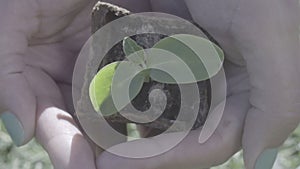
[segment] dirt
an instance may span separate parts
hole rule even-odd
[[[152,90],[158,89],[163,90],[167,99],[167,105],[162,115],[156,120],[150,123],[142,124],[140,125],[164,131],[170,127],[175,122],[181,106],[189,107],[191,110],[193,107],[189,105],[199,104],[198,116],[194,124],[193,129],[198,128],[204,124],[208,113],[210,103],[210,84],[209,80],[203,81],[197,83],[199,89],[200,103],[195,100],[195,103],[191,103],[188,105],[181,105],[181,98],[179,86],[175,84],[164,84],[152,80],[149,82],[145,83],[137,97],[132,101],[132,105],[138,110],[143,111],[149,110],[150,106],[149,95]],[[108,23],[114,20],[131,14],[131,12],[125,9],[110,4],[98,2],[92,12],[92,33],[94,33]],[[166,36],[164,35],[151,33],[143,34],[138,34],[139,30],[149,27],[147,20],[139,20],[133,18],[132,24],[129,22],[126,29],[136,34],[130,38],[133,39],[144,48],[150,48],[158,41]],[[106,55],[97,69],[99,70],[104,66],[115,61],[120,61],[125,59],[125,55],[122,49],[122,41],[121,41],[113,47]],[[149,20],[157,19],[157,22],[160,29],[173,29],[173,31],[179,33],[186,32],[186,28],[183,26],[174,26],[170,27],[174,21],[168,18],[153,18],[149,17]],[[107,121],[116,123],[132,123],[132,121],[126,119],[118,113],[112,116],[106,118]],[[154,100],[151,105],[159,107],[161,96],[159,95],[155,95],[150,99]],[[204,30],[198,26],[212,42],[218,43]],[[108,37],[113,35],[115,30],[116,31],[123,28],[116,28],[107,34]],[[83,108],[81,111],[90,111]],[[88,97],[86,96],[82,99],[88,99]],[[87,71],[87,76],[92,76],[88,73]],[[87,92],[82,94],[87,96]],[[160,23],[169,23],[167,24],[159,24]],[[154,29],[152,25],[150,29]],[[87,85],[83,86],[87,88]]]

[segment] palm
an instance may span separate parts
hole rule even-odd
[[[0,19],[4,21],[0,29],[4,36],[0,41],[1,60],[0,77],[0,85],[1,91],[0,96],[2,99],[1,107],[16,114],[22,124],[24,131],[24,138],[19,139],[19,145],[23,144],[30,140],[34,134],[39,142],[46,148],[55,167],[56,168],[95,168],[94,159],[91,148],[80,132],[73,123],[71,116],[65,110],[72,110],[71,87],[73,68],[78,54],[83,44],[89,36],[90,31],[89,24],[90,20],[89,16],[93,3],[92,1],[39,1],[41,2],[27,0],[22,2],[12,1],[0,1],[1,14]],[[80,152],[85,157],[74,157],[71,153],[72,149],[72,153]],[[76,144],[75,148],[72,144]]]
[[[25,50],[23,62],[32,68],[36,73],[34,78],[40,82],[32,85],[38,85],[43,86],[48,89],[47,93],[51,95],[57,94],[56,98],[61,97],[67,98],[67,94],[71,91],[71,85],[73,69],[78,53],[82,46],[89,36],[90,30],[90,20],[88,14],[92,3],[87,4],[87,2],[73,2],[64,1],[60,2],[60,6],[54,5],[53,8],[49,7],[54,2],[44,2],[40,8],[42,17],[36,22],[39,22],[39,29],[31,37],[28,42],[30,46]],[[71,103],[67,99],[65,103]],[[59,89],[64,88],[64,91]],[[61,90],[65,93],[60,93]],[[67,4],[61,4],[65,2]],[[37,86],[33,86],[34,89]]]

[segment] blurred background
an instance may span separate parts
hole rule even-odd
[[[0,122],[0,169],[53,169],[48,155],[38,143],[34,139],[28,144],[19,148],[14,146],[1,121]],[[300,125],[289,137],[281,148],[275,164],[273,169],[300,169]],[[243,169],[242,152],[238,152],[229,160],[223,165],[211,168],[212,169]],[[132,129],[130,135],[137,135],[136,130]]]

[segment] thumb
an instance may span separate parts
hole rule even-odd
[[[254,0],[252,1],[241,1],[236,15],[233,21],[232,30],[233,35],[242,54],[245,58],[252,88],[250,95],[250,102],[252,106],[247,115],[245,123],[242,143],[244,151],[244,158],[246,169],[271,169],[275,160],[277,152],[276,148],[282,144],[288,136],[297,126],[300,120],[300,106],[299,102],[300,97],[299,88],[300,84],[299,75],[299,33],[298,29],[299,21],[299,8],[298,1],[264,0],[266,1]],[[276,8],[276,13],[273,12]]]
[[[13,74],[3,75],[0,79],[0,109],[1,117],[6,128],[16,146],[20,146],[26,143],[33,137],[34,133],[35,123],[35,119],[36,103],[35,98],[24,76],[20,73],[15,73]]]
[[[25,65],[23,62],[24,59],[22,55],[27,50],[28,44],[27,38],[33,29],[32,25],[34,25],[31,18],[34,18],[29,16],[34,11],[32,7],[29,7],[33,4],[26,1],[19,4],[15,1],[0,1],[0,18],[1,22],[0,31],[1,36],[0,41],[0,115],[7,130],[15,144],[19,146],[29,141],[33,137],[35,122],[36,103],[35,98],[23,73]]]
[[[273,165],[277,155],[278,148],[286,139],[292,131],[296,128],[299,123],[299,115],[292,115],[294,114],[289,112],[278,114],[272,112],[270,113],[261,111],[253,108],[248,113],[245,125],[243,139],[244,158],[246,167],[248,169],[271,169]]]

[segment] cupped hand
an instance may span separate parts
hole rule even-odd
[[[72,78],[74,66],[78,55],[82,47],[89,37],[91,30],[91,12],[96,0],[74,0],[70,1],[66,0],[59,0],[55,1],[51,0],[42,1],[38,0],[26,0],[22,1],[12,0],[4,0],[0,2],[0,32],[1,36],[0,41],[0,114],[9,134],[16,145],[20,146],[25,144],[35,136],[38,142],[45,148],[49,155],[53,164],[56,169],[80,169],[84,168],[91,169],[95,169],[96,167],[94,151],[96,151],[94,145],[86,139],[78,128],[70,114],[74,114],[72,98]],[[138,0],[126,0],[128,1],[115,0],[114,3],[121,6],[131,8],[133,4],[138,6],[131,10],[136,12],[143,11],[149,11],[149,4]]]
[[[26,143],[35,135],[37,139],[47,151],[55,168],[60,169],[80,169],[85,168],[92,169],[96,169],[93,152],[89,144],[77,127],[69,113],[73,113],[73,108],[71,87],[73,68],[80,48],[90,35],[90,12],[94,3],[90,1],[77,0],[73,1],[59,0],[55,1],[49,0],[45,1],[27,0],[22,1],[14,0],[4,0],[0,2],[0,19],[1,23],[0,30],[0,98],[1,116],[8,131],[16,145],[20,146]]]
[[[245,169],[271,169],[277,153],[277,149],[300,122],[299,72],[300,55],[299,46],[299,6],[298,1],[277,1],[270,0],[264,1],[256,0],[252,1],[242,0],[233,0],[229,2],[197,0],[187,0],[186,4],[193,18],[197,23],[205,28],[214,36],[226,53],[225,69],[227,81],[227,98],[223,117],[213,135],[204,143],[200,144],[198,140],[201,129],[192,132],[179,144],[169,151],[157,156],[146,158],[128,158],[115,155],[108,152],[102,153],[96,162],[103,169],[113,169],[121,167],[126,169],[185,168],[204,168],[220,164],[225,161],[241,148],[244,149]],[[113,146],[110,150],[129,151],[137,151],[136,147],[145,147],[145,150],[161,149],[175,135],[181,133],[172,133]],[[161,2],[153,0],[157,7],[165,5],[165,1]]]

